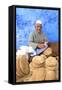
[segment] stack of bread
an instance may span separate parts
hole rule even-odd
[[[28,59],[26,54],[24,55],[17,55],[16,58],[16,81],[19,82],[23,82],[21,81],[25,82],[26,80],[26,82],[29,81],[37,81],[52,80],[58,80],[58,63],[59,59],[58,61],[58,55],[57,57],[53,57],[52,54],[52,49],[51,48],[47,48],[41,55],[34,56],[32,59],[31,63],[28,63]]]

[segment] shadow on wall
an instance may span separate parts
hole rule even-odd
[[[42,29],[44,33],[45,33],[47,37],[49,42],[58,42],[58,11],[56,10],[50,10],[42,9],[44,10],[40,9],[31,9],[17,8],[16,11],[16,48],[17,50],[20,46],[24,45],[28,45],[28,41],[30,40],[28,40],[30,33],[34,31],[35,30],[34,25],[35,21],[39,19],[40,20],[42,21],[43,25],[43,29]]]

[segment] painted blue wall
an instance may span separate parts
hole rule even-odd
[[[16,8],[16,49],[17,49],[22,45],[28,45],[28,42],[29,34],[35,30],[34,25],[35,21],[37,20],[41,20],[43,24],[43,29],[42,29],[45,34],[47,37],[49,42],[57,42],[58,40],[58,11],[57,10],[53,10],[39,9],[41,10],[37,9],[28,9],[20,8]]]

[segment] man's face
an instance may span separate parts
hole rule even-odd
[[[39,32],[41,31],[42,25],[38,23],[35,25],[35,28],[38,33]]]

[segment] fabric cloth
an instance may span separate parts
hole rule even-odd
[[[33,51],[35,52],[32,52],[31,56],[33,56],[37,55],[41,53],[45,50],[47,49],[48,45],[46,45],[45,48],[40,49],[38,48]]]
[[[34,56],[39,54],[43,52],[46,48],[47,50],[48,45],[46,43],[45,48],[40,49],[38,48],[35,49],[35,50],[30,46],[21,46],[19,51],[16,52],[20,54],[22,55],[24,51],[25,54],[30,54],[30,56]]]

